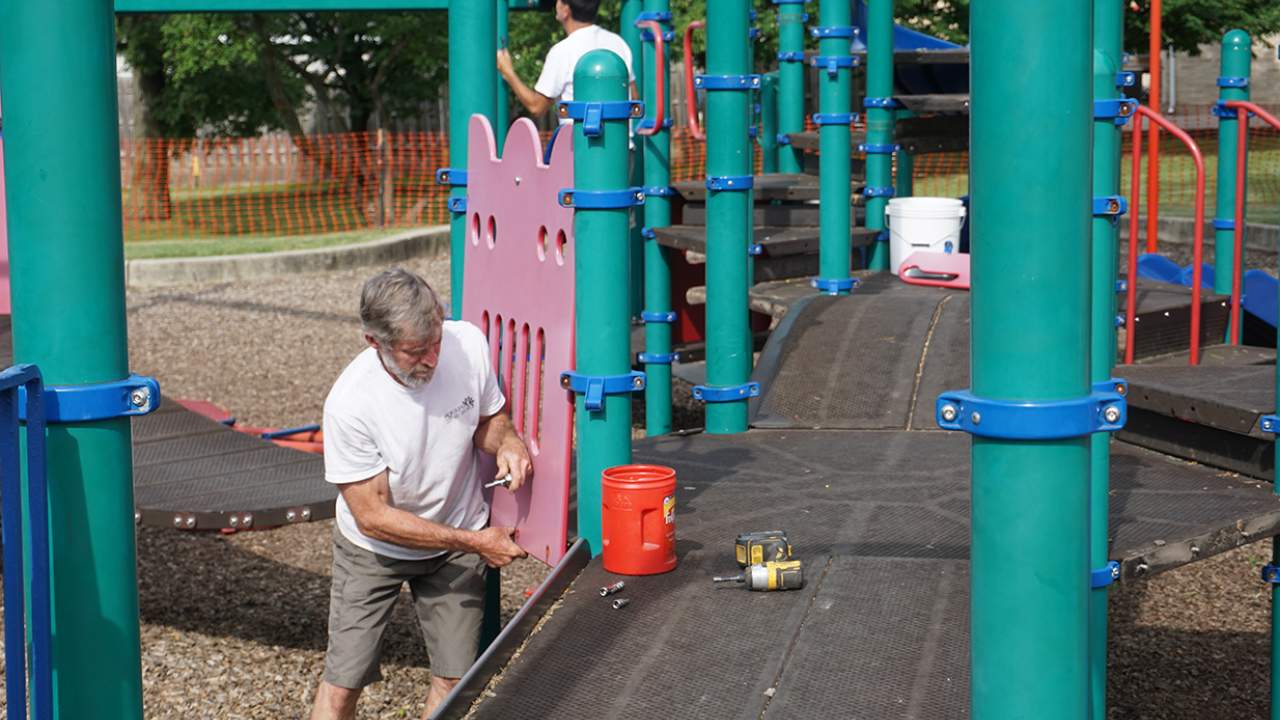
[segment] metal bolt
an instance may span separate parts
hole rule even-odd
[[[312,513],[310,508],[303,508],[301,512],[302,519],[305,521],[310,521]]]
[[[1115,392],[1123,396],[1127,394],[1127,383],[1117,383],[1115,387]]]
[[[1120,567],[1117,565],[1112,566],[1110,574],[1113,581],[1114,580],[1119,579],[1120,575]]]
[[[563,118],[568,116],[569,109],[566,104],[560,103],[557,108],[559,116]]]
[[[612,601],[612,608],[616,610],[620,609],[624,607],[630,603],[630,599],[624,598],[620,598]]]
[[[958,415],[958,409],[953,405],[948,404],[943,406],[941,409],[940,414],[942,418],[945,422],[954,422]]]
[[[239,528],[239,516],[232,514],[229,519],[229,525],[233,528]]]
[[[522,183],[522,178],[518,176],[517,175],[514,179],[514,184],[518,186]]]
[[[140,409],[149,406],[151,397],[149,388],[135,388],[131,393],[130,397],[130,401],[133,407]]]
[[[981,420],[981,416],[979,412],[976,411],[971,414],[971,422],[975,425],[980,424]]]
[[[599,590],[599,592],[602,597],[614,594],[625,588],[625,581],[619,581],[606,586],[602,586]]]
[[[1119,204],[1116,200],[1111,200],[1108,204],[1108,212],[1113,214],[1119,212]]]
[[[637,389],[642,389],[644,384],[644,380],[640,377],[636,377],[633,381],[633,386]]]
[[[140,524],[142,519],[142,515],[140,511],[135,511],[134,518],[135,524]]]
[[[644,109],[642,105],[638,104],[633,104],[630,108],[630,113],[631,117],[636,118],[642,117]]]
[[[1103,415],[1107,423],[1112,424],[1118,422],[1121,416],[1121,412],[1119,408],[1113,405],[1105,408]]]
[[[242,525],[246,528],[252,527],[253,522],[253,515],[246,513],[242,518]]]
[[[286,512],[286,520],[291,523],[296,521],[297,517],[297,512],[291,509]]]
[[[1192,556],[1194,557],[1198,556],[1201,552],[1201,548],[1197,545],[1192,545],[1189,550]]]
[[[560,379],[560,383],[562,387],[566,389],[570,388],[571,384],[570,377],[566,375],[562,375]]]
[[[1144,562],[1140,562],[1135,568],[1135,576],[1139,577],[1143,577],[1148,573],[1149,569],[1149,565]]]
[[[174,527],[181,528],[183,525],[183,519],[181,515],[175,515],[173,521]]]
[[[573,192],[563,194],[563,204],[567,206],[573,206]]]

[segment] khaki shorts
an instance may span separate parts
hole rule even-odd
[[[453,553],[425,560],[412,561],[389,558],[358,547],[345,538],[335,525],[328,639],[324,679],[335,686],[356,690],[381,679],[379,668],[382,639],[403,583],[408,582],[434,676],[460,678],[476,659],[483,613],[486,565],[476,554]]]

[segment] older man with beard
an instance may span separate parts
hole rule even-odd
[[[528,452],[504,411],[505,400],[488,359],[487,341],[479,329],[465,322],[444,321],[442,303],[424,279],[400,268],[374,275],[362,288],[360,314],[367,347],[342,372],[325,400],[324,419],[326,481],[339,485],[334,535],[329,637],[324,673],[311,714],[312,720],[353,719],[362,688],[379,679],[380,642],[403,583],[408,583],[430,659],[432,677],[424,719],[436,708],[477,656],[487,567],[501,567],[526,554],[512,541],[512,528],[487,526],[489,510],[480,490],[485,480],[477,471],[478,451],[496,455],[499,478],[510,474],[512,492],[522,485],[533,471]]]

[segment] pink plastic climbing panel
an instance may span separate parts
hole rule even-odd
[[[499,161],[492,129],[487,119],[477,115],[470,118],[467,193],[467,226],[462,317],[484,330],[515,426],[532,451],[534,479],[514,494],[499,486],[492,496],[492,525],[517,527],[516,542],[531,555],[551,565],[557,562],[566,550],[573,413],[572,397],[559,385],[560,372],[573,368],[574,286],[573,212],[556,203],[559,189],[573,186],[572,142],[567,136],[554,144],[547,164],[535,125],[523,117],[511,126]]]

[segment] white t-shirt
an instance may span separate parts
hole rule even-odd
[[[605,49],[618,54],[623,60],[627,69],[629,82],[633,80],[631,49],[620,36],[596,25],[592,25],[576,30],[557,43],[548,51],[541,74],[534,87],[535,91],[553,100],[572,101],[574,97],[573,76],[576,65],[585,54],[596,49]],[[562,123],[573,122],[565,119]]]
[[[480,530],[488,523],[489,508],[481,493],[483,480],[477,477],[473,436],[481,418],[498,413],[506,402],[488,359],[487,341],[480,330],[467,322],[444,321],[442,343],[434,377],[424,386],[412,390],[400,384],[387,373],[373,347],[365,349],[344,369],[326,398],[323,417],[325,473],[327,481],[338,485],[365,480],[388,468],[391,505],[437,523],[466,530]],[[336,504],[336,520],[341,533],[356,546],[392,558],[414,560],[439,556],[444,552],[402,547],[370,538],[361,533],[345,500],[339,495]]]

